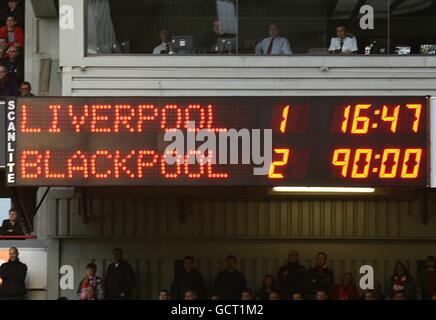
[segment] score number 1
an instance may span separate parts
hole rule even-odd
[[[273,150],[275,154],[279,155],[282,159],[272,162],[271,164],[268,177],[271,179],[284,179],[284,174],[277,172],[277,169],[281,167],[286,167],[289,161],[290,153],[290,148],[278,148]],[[282,118],[280,122],[280,126],[279,130],[283,135],[286,131],[290,107],[289,105],[283,108],[282,114]]]

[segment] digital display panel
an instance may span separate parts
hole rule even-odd
[[[30,97],[7,101],[7,181],[9,185],[36,186],[187,185],[291,186],[428,186],[428,99],[424,97],[139,97],[82,97],[60,98]],[[222,138],[238,132],[236,156],[230,144],[220,150]],[[184,149],[168,149],[178,133],[183,134]],[[195,140],[204,133],[213,135],[206,151],[200,147],[207,140]],[[173,134],[173,140],[165,141],[165,134]],[[263,168],[263,174],[254,174],[256,168]],[[255,160],[268,153],[263,163]],[[168,163],[166,155],[171,155],[174,161]],[[194,138],[194,143],[189,143],[189,137]],[[249,159],[242,160],[248,153]],[[237,162],[231,160],[234,155]]]

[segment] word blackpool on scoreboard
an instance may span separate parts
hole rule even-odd
[[[302,186],[427,186],[429,178],[428,98],[424,97],[161,97],[70,97],[30,97],[7,101],[7,184],[18,186],[49,186],[174,185]],[[208,148],[204,148],[206,139],[197,139],[194,144],[183,140],[184,150],[166,150],[173,141],[164,140],[165,134],[178,132],[185,136],[201,134],[208,133]],[[260,149],[267,160],[265,174],[255,176],[252,169],[263,166],[252,158],[242,163],[243,150]],[[228,160],[235,154],[227,154],[232,145],[238,147],[237,162]],[[254,139],[254,130],[260,130],[264,139]],[[167,161],[168,152],[176,160],[171,163]],[[236,140],[229,132],[237,133]],[[221,148],[224,139],[228,144]]]

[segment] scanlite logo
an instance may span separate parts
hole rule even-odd
[[[16,132],[15,120],[16,116],[16,106],[15,101],[8,101],[7,114],[7,124],[8,122],[7,129],[7,160],[8,158],[7,165],[7,183],[11,183],[11,184],[15,183],[15,154]]]
[[[231,164],[256,165],[253,169],[253,175],[257,176],[270,174],[275,171],[272,161],[272,129],[267,129],[263,130],[257,129],[250,130],[245,128],[240,130],[232,129],[221,131],[217,133],[208,129],[197,129],[194,121],[189,121],[187,132],[177,129],[167,130],[164,136],[164,141],[171,142],[166,148],[164,158],[167,165],[198,164],[202,166],[209,163],[226,165]],[[188,151],[185,157],[185,145]],[[203,143],[197,147],[198,142]]]

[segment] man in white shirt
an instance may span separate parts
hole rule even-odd
[[[329,52],[332,54],[350,54],[357,53],[358,49],[356,37],[349,32],[348,27],[344,23],[336,27],[336,37],[331,38],[331,44],[330,42]]]
[[[154,48],[153,53],[154,54],[172,54],[174,53],[172,48],[171,41],[171,34],[166,30],[164,29],[160,31],[160,36],[161,44]]]
[[[289,41],[285,38],[280,36],[280,27],[276,24],[271,24],[269,27],[269,33],[270,37],[264,39],[256,45],[255,49],[255,53],[261,55],[259,54],[268,55],[283,55],[292,54],[292,50],[291,50]]]

